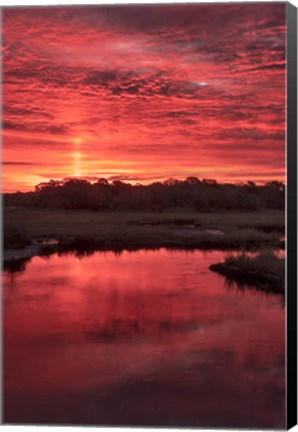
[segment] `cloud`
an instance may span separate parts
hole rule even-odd
[[[23,121],[16,122],[8,121],[4,120],[2,125],[4,130],[12,130],[29,132],[36,133],[45,133],[49,135],[60,135],[67,134],[69,128],[65,125],[61,125],[45,123],[41,123],[33,122],[27,123]]]
[[[251,68],[245,69],[238,72],[242,73],[253,72],[257,71],[268,70],[280,70],[284,72],[285,72],[286,64],[285,62],[281,62],[283,63],[278,63],[263,65],[258,66]]]
[[[26,154],[26,160],[31,161],[36,154],[43,158],[43,166],[27,164],[22,165],[6,164],[9,181],[13,184],[18,168],[24,176],[57,172],[57,176],[73,175],[74,169],[71,154],[76,151],[81,153],[81,170],[85,176],[101,173],[143,179],[177,177],[199,172],[201,167],[221,179],[222,172],[231,173],[239,164],[243,172],[254,173],[259,178],[283,166],[285,155],[285,24],[286,4],[278,3],[239,3],[219,5],[208,4],[92,6],[86,7],[16,7],[3,9],[3,19],[4,161],[18,163],[18,153]],[[129,167],[121,173],[120,166]],[[138,172],[132,170],[139,166]]]
[[[281,142],[279,141],[285,140],[285,131],[273,132],[267,129],[263,130],[255,128],[233,128],[231,129],[226,129],[221,133],[220,137],[224,139],[228,138],[231,139],[236,138],[234,139],[248,140],[246,139],[253,140],[259,147],[259,141],[265,140],[270,141],[276,141]]]
[[[36,165],[36,162],[32,162],[16,161],[3,161],[2,164],[5,165],[20,166],[24,165],[25,166]]]
[[[113,175],[107,176],[107,178],[109,181],[113,181],[132,182],[142,182],[147,181],[145,182],[156,180],[156,175],[152,176],[140,175],[124,175],[118,174],[120,175]]]
[[[108,86],[109,82],[114,82],[117,78],[117,74],[115,71],[109,70],[91,70],[93,71],[88,71],[85,77],[83,78],[82,83],[88,85],[86,86],[92,85],[90,86],[95,85],[95,86],[100,85]]]
[[[22,107],[22,108],[15,106],[11,106],[5,107],[4,105],[4,108],[5,112],[13,116],[24,117],[24,116],[43,117],[53,120],[53,116],[50,114],[41,110],[40,108],[36,107],[32,108],[28,108]]]

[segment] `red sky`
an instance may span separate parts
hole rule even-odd
[[[271,3],[123,6],[55,7],[23,7],[3,8],[3,191],[30,190],[40,182],[72,176],[96,177],[146,183],[173,177],[179,179],[194,176],[234,182],[245,180],[263,181],[276,180],[284,181],[285,169],[285,21],[286,3]]]

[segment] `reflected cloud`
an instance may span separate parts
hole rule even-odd
[[[17,276],[11,290],[9,274],[3,274],[5,383],[4,413],[5,421],[17,423],[140,425],[165,426],[247,427],[280,428],[284,426],[284,399],[285,393],[284,370],[284,310],[274,295],[266,296],[253,290],[241,291],[226,289],[223,278],[208,270],[210,263],[223,260],[224,252],[199,252],[169,251],[162,249],[158,251],[123,252],[119,257],[112,252],[98,253],[79,259],[72,255],[52,255],[48,260],[34,256],[24,272]],[[90,406],[95,408],[90,415]]]

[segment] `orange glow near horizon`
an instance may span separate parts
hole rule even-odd
[[[111,6],[77,7],[26,7],[3,8],[3,192],[33,190],[36,184],[54,179],[61,179],[74,176],[89,179],[98,177],[146,184],[171,178],[182,180],[189,176],[235,182],[251,180],[260,183],[272,180],[285,181],[285,18],[286,4],[281,3],[253,4]]]

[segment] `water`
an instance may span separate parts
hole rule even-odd
[[[160,250],[152,251],[125,252],[120,255],[99,252],[80,259],[72,255],[64,256],[52,255],[49,259],[34,257],[23,272],[3,275],[4,339],[4,419],[5,423],[130,425],[171,426],[285,428],[284,359],[285,312],[282,300],[279,296],[265,294],[253,289],[238,288],[236,284],[227,285],[223,277],[208,270],[209,265],[223,260],[224,252],[193,252]]]

